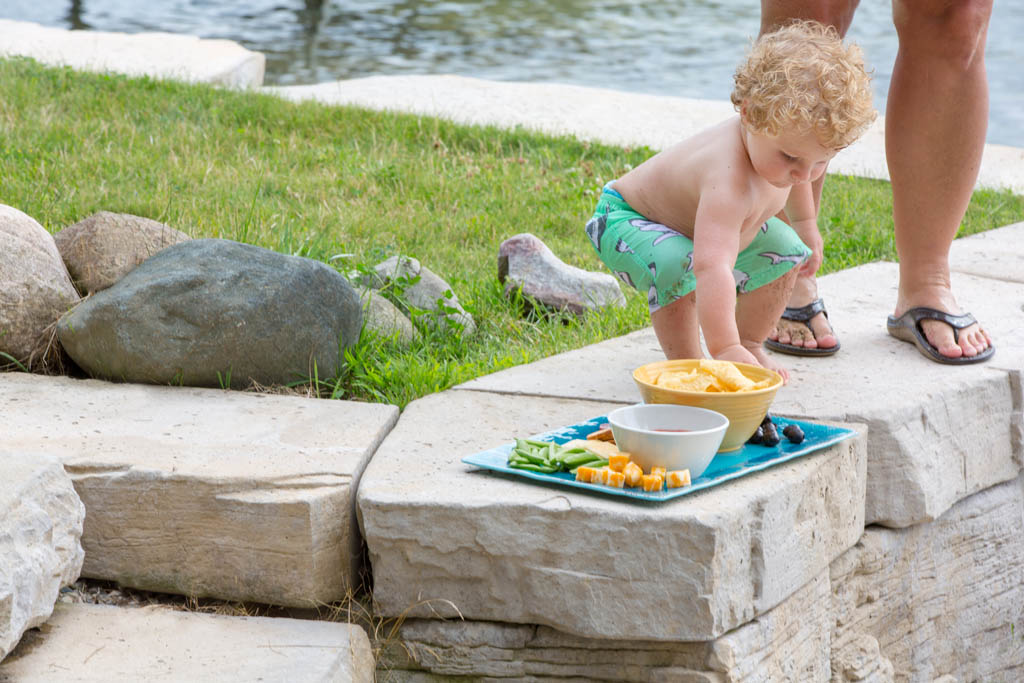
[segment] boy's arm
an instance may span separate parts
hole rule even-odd
[[[785,208],[786,215],[790,222],[791,226],[807,247],[811,249],[811,254],[801,267],[801,274],[809,276],[815,274],[820,267],[823,259],[823,240],[817,225],[817,216],[811,183],[806,182],[794,185],[790,191]]]
[[[735,195],[706,190],[700,199],[695,217],[693,267],[696,278],[696,304],[698,320],[709,352],[713,358],[760,365],[754,356],[741,344],[735,318],[736,298],[736,284],[733,271],[739,249],[739,239],[745,215],[745,208],[742,201],[736,201]]]

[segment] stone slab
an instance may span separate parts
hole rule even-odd
[[[151,32],[134,34],[96,31],[73,31],[27,22],[0,19],[0,57],[24,56],[52,66],[67,66],[81,70],[118,73],[128,75],[199,82],[239,88],[262,87],[265,71],[265,55],[251,51],[231,40],[203,39],[187,35]]]
[[[869,526],[858,544],[833,563],[831,571],[836,624],[832,637],[833,681],[872,680],[889,670],[896,680],[933,682],[940,679],[962,681],[1024,681],[1024,540],[1024,477],[986,489],[961,501],[934,522],[898,530]]]
[[[540,484],[509,475],[498,475],[461,463],[461,457],[538,432],[582,421],[608,412],[609,403],[448,390],[410,403],[367,467],[357,494],[360,522],[373,569],[375,600],[383,616],[461,616],[468,619],[536,624],[587,637],[677,641],[712,639],[763,614],[808,582],[861,536],[863,525],[865,440],[861,435],[826,450],[708,490],[655,504]]]
[[[827,569],[771,611],[710,642],[660,642],[640,640],[593,639],[564,633],[544,626],[456,620],[411,619],[403,622],[389,641],[382,644],[378,665],[381,679],[395,683],[445,680],[445,676],[462,676],[477,680],[563,680],[614,681],[624,683],[719,683],[723,681],[806,682],[830,680],[830,643],[833,618]]]
[[[1016,281],[954,273],[954,289],[994,337],[998,352],[987,364],[953,367],[930,362],[909,344],[888,336],[884,322],[896,300],[897,264],[875,263],[824,276],[818,282],[843,348],[836,356],[825,358],[776,357],[791,369],[791,382],[780,390],[772,410],[778,414],[817,420],[868,424],[868,478],[866,522],[902,527],[937,518],[960,499],[989,486],[1015,478],[1021,470],[1024,448],[1020,371],[1024,363],[1024,291]],[[652,330],[648,329],[458,384],[457,390],[633,403],[641,399],[631,375],[634,367],[663,358]],[[1015,229],[989,238],[993,252],[1012,240]]]
[[[58,603],[52,619],[36,632],[29,632],[16,650],[0,664],[0,682],[21,683],[107,683],[111,681],[146,681],[150,680],[239,682],[248,681],[301,681],[305,682],[370,683],[374,680],[374,660],[367,634],[360,626],[341,623],[283,618],[230,616],[177,611],[161,607],[121,608],[103,605]]]
[[[51,456],[5,451],[0,451],[0,661],[16,645],[24,632],[44,622],[51,614],[60,589],[76,580],[81,570],[84,556],[80,541],[83,529],[85,510],[59,460]]]
[[[1024,222],[954,240],[949,260],[951,268],[956,272],[1019,283],[1024,282]]]
[[[364,466],[398,417],[396,406],[206,389],[136,385],[10,373],[0,374],[0,410],[5,418],[5,447],[29,453],[48,452],[60,458],[86,508],[83,576],[116,581],[126,586],[171,593],[306,607],[343,598],[355,582],[362,550],[354,513],[354,493]]]
[[[513,128],[519,126],[553,135],[571,135],[577,138],[630,147],[645,145],[658,150],[735,114],[732,103],[722,100],[702,100],[624,92],[608,89],[548,83],[502,82],[452,75],[398,75],[380,76],[301,86],[271,87],[266,90],[294,100],[312,99],[333,104],[344,104],[447,118],[459,123]],[[884,142],[884,116],[880,116],[860,140],[838,154],[830,164],[829,172],[883,179],[889,179]],[[985,145],[977,186],[1005,189],[1024,194],[1024,149],[997,145]]]

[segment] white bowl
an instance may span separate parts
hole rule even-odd
[[[670,404],[639,404],[613,410],[607,415],[618,450],[630,453],[632,459],[647,473],[655,466],[665,467],[668,471],[689,469],[692,480],[702,475],[717,452],[729,426],[729,419],[720,413],[711,410],[689,406]]]

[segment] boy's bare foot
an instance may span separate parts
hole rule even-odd
[[[981,354],[993,346],[991,339],[985,330],[976,322],[960,330],[957,338],[951,325],[940,320],[921,319],[920,326],[928,342],[941,356],[954,360],[961,358],[972,358]],[[911,309],[925,307],[948,313],[954,316],[960,315],[961,311],[948,285],[937,284],[911,292],[905,291],[901,282],[894,318],[898,318]]]
[[[788,371],[789,370],[775,362],[769,354],[765,352],[763,348],[752,348],[748,347],[748,349],[757,360],[761,366],[774,371],[778,373],[782,376],[784,383],[788,383],[790,376]]]
[[[768,340],[800,348],[826,350],[835,348],[839,343],[823,310],[816,314],[805,323],[782,318],[778,321],[775,328],[768,336]],[[802,308],[818,300],[816,281],[814,276],[801,276],[797,278],[787,308]]]

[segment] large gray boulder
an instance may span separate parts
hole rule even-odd
[[[625,298],[615,277],[607,273],[587,271],[562,262],[542,240],[529,233],[522,233],[506,240],[499,246],[498,267],[499,282],[503,283],[506,296],[512,296],[517,290],[530,302],[537,302],[549,309],[580,315],[588,310],[600,309],[610,305],[625,306]]]
[[[96,379],[195,386],[245,388],[253,382],[263,385],[281,385],[314,377],[329,378],[338,373],[340,350],[357,342],[363,317],[358,294],[345,278],[321,262],[281,254],[258,247],[217,239],[186,240],[167,248],[142,263],[111,288],[98,292],[61,318],[56,329],[61,342],[75,362]]]
[[[169,246],[190,239],[188,235],[155,220],[138,216],[103,211],[92,215],[56,233],[53,240],[77,288],[83,295],[93,293],[109,287],[152,255]]]
[[[449,284],[445,280],[413,258],[401,256],[393,256],[374,267],[375,277],[368,285],[375,288],[382,288],[391,284],[398,284],[402,289],[402,299],[412,307],[431,313],[425,318],[428,324],[444,329],[457,331],[463,336],[473,335],[476,328],[475,322],[471,315],[464,310]]]
[[[79,298],[51,236],[43,226],[26,214],[10,206],[0,205],[0,351],[9,355],[28,367],[45,366],[59,355],[52,343],[52,326]],[[7,359],[0,357],[0,365],[4,365]]]
[[[83,531],[85,509],[60,461],[54,456],[5,451],[0,453],[0,661],[12,650],[26,630],[40,625],[51,616],[60,588],[77,580],[83,565],[84,552],[80,543]]]

